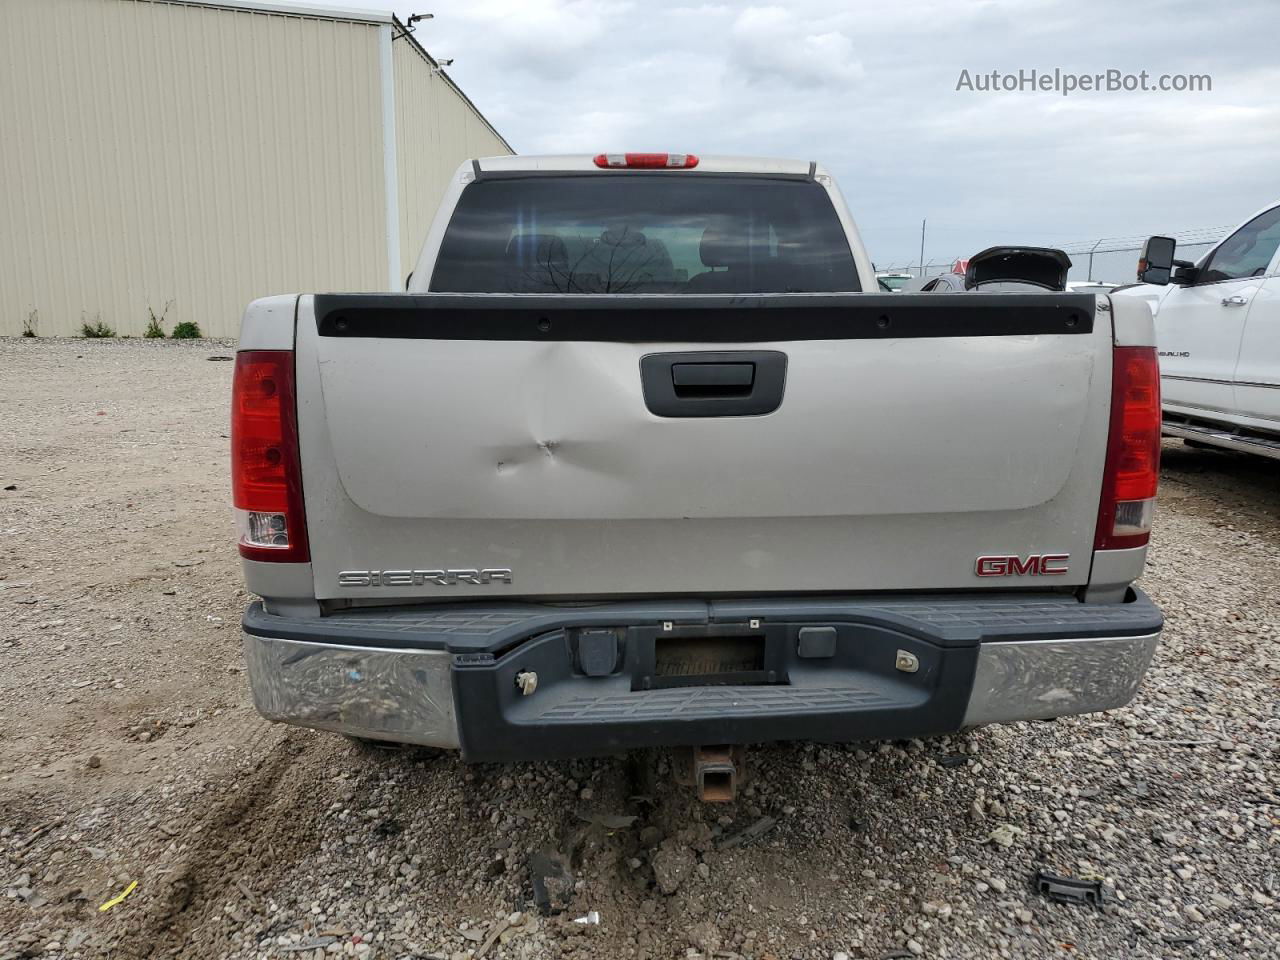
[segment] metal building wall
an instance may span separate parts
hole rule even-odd
[[[386,271],[376,24],[341,22],[134,0],[9,0],[0,45],[4,92],[0,99],[0,265],[0,333],[16,334],[29,310],[38,310],[40,335],[75,334],[83,319],[99,317],[121,333],[141,334],[150,314],[173,301],[165,323],[194,319],[207,335],[234,336],[244,304],[257,295],[322,287],[382,288]]]
[[[394,66],[400,219],[400,255],[403,275],[412,270],[443,192],[459,164],[465,159],[512,154],[510,146],[493,130],[446,77],[442,75],[423,50],[397,27],[392,49]]]
[[[0,335],[17,335],[33,310],[40,336],[75,335],[83,321],[99,318],[122,334],[141,334],[150,315],[172,302],[164,325],[194,319],[208,336],[235,336],[244,305],[255,296],[294,291],[387,289],[389,268],[384,154],[383,93],[380,64],[391,19],[376,14],[351,20],[233,9],[164,0],[5,0],[0,56]],[[420,110],[404,108],[405,145],[395,151],[411,169],[394,180],[406,183],[399,242],[411,244],[429,197],[437,197],[448,175],[426,168],[430,187],[418,179],[412,145],[428,135],[439,167],[451,171],[479,138],[472,124],[488,129],[460,95],[415,92],[407,78],[405,97],[437,96],[442,129],[423,134]],[[419,80],[433,90],[446,88],[438,76]]]

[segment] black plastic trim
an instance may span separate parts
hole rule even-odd
[[[321,294],[314,297],[317,330],[321,337],[450,340],[753,343],[757,342],[1090,334],[1094,325],[1095,300],[1092,295],[1037,293],[972,294],[943,298],[927,294],[883,294],[859,293],[726,295],[720,296],[638,295],[396,294]]]
[[[839,649],[831,660],[814,661],[798,657],[797,625],[779,622],[763,629],[773,634],[765,681],[725,686],[714,682],[649,689],[632,685],[644,679],[645,643],[628,639],[626,665],[617,677],[593,678],[575,674],[565,631],[541,636],[499,658],[454,657],[454,698],[462,756],[468,762],[501,762],[603,755],[640,747],[756,743],[783,740],[849,741],[920,736],[957,730],[962,724],[976,673],[978,645],[946,646],[883,627],[860,624],[841,625]],[[524,697],[515,677],[527,670],[538,674],[538,686],[533,696]],[[898,651],[910,651],[920,665],[912,674],[895,669]],[[737,633],[750,624],[733,624],[726,632]],[[647,630],[649,646],[661,633]]]

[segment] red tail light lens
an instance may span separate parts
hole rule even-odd
[[[1107,460],[1095,539],[1095,549],[1122,549],[1143,546],[1148,542],[1158,481],[1161,435],[1160,376],[1155,347],[1115,347],[1113,355],[1112,405]]]
[[[699,159],[697,155],[670,153],[622,153],[618,154],[602,153],[595,156],[594,162],[597,167],[606,168],[654,169],[671,168],[692,168],[698,165]]]
[[[232,396],[232,493],[240,535],[239,548],[241,555],[252,560],[283,562],[305,562],[309,561],[299,462],[294,383],[294,354],[290,351],[246,351],[237,354]]]

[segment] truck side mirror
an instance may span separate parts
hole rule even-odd
[[[1176,243],[1172,237],[1154,236],[1148,239],[1144,245],[1138,265],[1137,282],[1160,285],[1167,285],[1170,281]]]

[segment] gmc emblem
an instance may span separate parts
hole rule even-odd
[[[1017,556],[982,556],[977,558],[975,568],[976,575],[980,577],[1021,576],[1050,576],[1063,575],[1068,572],[1069,555],[1065,554],[1029,555],[1025,560]]]

